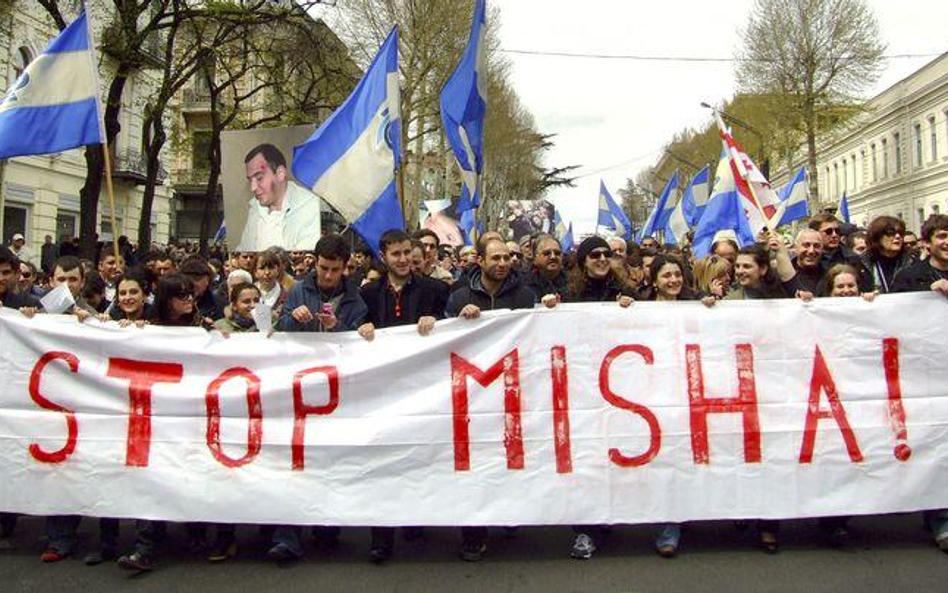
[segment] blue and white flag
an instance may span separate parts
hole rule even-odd
[[[226,229],[226,225],[225,221],[222,221],[220,226],[213,238],[212,241],[214,243],[221,241],[225,239],[227,235]]]
[[[7,92],[0,104],[0,159],[29,155],[54,153],[87,145],[102,143],[105,137],[100,110],[94,46],[91,42],[87,17],[84,11],[78,18],[61,32],[38,57],[29,64]]]
[[[682,245],[686,234],[696,225],[707,204],[710,181],[709,167],[705,167],[694,176],[685,192],[674,209],[665,228],[665,243],[671,245]],[[699,199],[701,203],[699,214]]]
[[[567,228],[558,210],[555,213],[555,228],[556,236],[560,242],[562,248],[564,252],[568,252],[574,249],[575,245],[572,229],[572,221]]]
[[[603,180],[601,181],[598,208],[598,226],[604,227],[615,231],[617,235],[627,239],[631,238],[632,228],[632,223],[628,217],[614,199],[606,187]]]
[[[775,227],[780,227],[809,216],[809,188],[806,169],[801,167],[790,181],[778,190],[777,194],[780,201],[778,208],[779,220]]]
[[[475,228],[476,230],[476,235],[480,236],[484,231],[483,223],[476,218],[474,209],[470,209],[462,212],[459,222],[459,228],[462,232],[463,237],[466,245],[474,245]]]
[[[642,228],[636,236],[636,242],[640,244],[645,237],[654,237],[658,231],[664,229],[674,207],[674,200],[669,207],[669,201],[674,199],[673,195],[677,194],[679,185],[678,172],[676,171],[666,185],[658,199],[654,209],[650,215]],[[665,217],[666,210],[668,211]]]
[[[444,131],[461,170],[462,182],[462,191],[457,210],[464,211],[479,207],[481,200],[481,175],[483,171],[483,133],[486,110],[486,91],[487,75],[485,42],[486,26],[486,0],[475,0],[474,16],[468,44],[460,62],[442,90],[440,98],[440,105]]]
[[[718,239],[731,238],[741,247],[753,244],[756,240],[745,207],[731,164],[729,155],[723,154],[718,166],[714,186],[714,193],[709,200],[706,210],[697,224],[692,245],[692,251],[695,257],[702,258],[710,254],[713,245]]]
[[[298,180],[337,209],[371,248],[378,250],[380,237],[385,231],[404,228],[404,221],[395,183],[395,169],[400,165],[400,100],[398,74],[398,31],[396,26],[390,33],[352,94],[315,132],[307,141],[294,149],[293,173]]]
[[[848,200],[846,192],[844,192],[839,204],[838,210],[839,216],[842,222],[849,224],[851,223],[851,218],[848,204]]]

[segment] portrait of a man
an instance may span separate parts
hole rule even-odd
[[[288,250],[312,250],[321,236],[320,215],[320,201],[317,196],[291,179],[284,153],[272,144],[264,143],[253,147],[244,158],[245,176],[251,194],[246,221],[237,250],[259,252],[275,245]]]

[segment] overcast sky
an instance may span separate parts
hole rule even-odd
[[[535,116],[540,131],[559,134],[548,158],[548,165],[583,165],[577,187],[553,191],[549,195],[577,232],[590,232],[593,227],[600,176],[615,196],[625,180],[658,160],[663,146],[683,126],[702,126],[710,117],[708,111],[698,105],[703,101],[714,104],[731,96],[735,89],[732,63],[678,63],[515,55],[507,54],[514,67],[512,81],[523,102]],[[488,0],[489,5],[500,7],[500,30],[503,47],[508,49],[625,55],[731,57],[752,0],[729,0],[725,3],[690,0],[665,0],[658,2],[635,2],[628,0]],[[948,2],[928,0],[869,0],[878,17],[889,54],[938,54],[948,51]],[[890,60],[880,83],[871,91],[872,96],[920,68],[933,58]]]

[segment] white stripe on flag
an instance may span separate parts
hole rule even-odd
[[[97,93],[94,80],[89,74],[90,55],[88,51],[42,54],[30,63],[23,76],[14,83],[14,88],[22,82],[23,86],[9,90],[0,107],[0,112],[19,107],[34,107],[74,103],[95,97]]]

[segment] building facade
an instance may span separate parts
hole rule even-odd
[[[13,234],[22,233],[37,254],[46,234],[58,240],[79,235],[79,192],[86,178],[84,148],[58,154],[8,159],[0,164],[0,195],[3,244],[9,244]],[[121,131],[112,150],[116,229],[112,229],[109,202],[104,183],[99,202],[97,226],[100,240],[110,240],[113,235],[126,235],[135,240],[141,215],[142,187],[145,177],[145,166],[141,148],[143,109],[157,84],[158,71],[145,67],[131,74],[124,92],[120,119]],[[0,9],[0,50],[6,57],[5,67],[0,68],[0,84],[8,89],[29,62],[44,50],[57,31],[44,9],[34,0],[17,0],[4,3]],[[166,243],[170,234],[171,192],[163,175],[157,189],[151,216],[152,237],[155,242]],[[100,40],[109,18],[104,4],[90,3],[89,12],[93,33]],[[101,92],[105,96],[114,66],[111,59],[97,43]]]
[[[866,112],[820,145],[818,161],[820,202],[823,207],[835,207],[843,195],[847,195],[853,224],[864,226],[876,216],[889,215],[898,217],[905,221],[907,228],[917,231],[930,214],[948,212],[948,52],[870,100]]]

